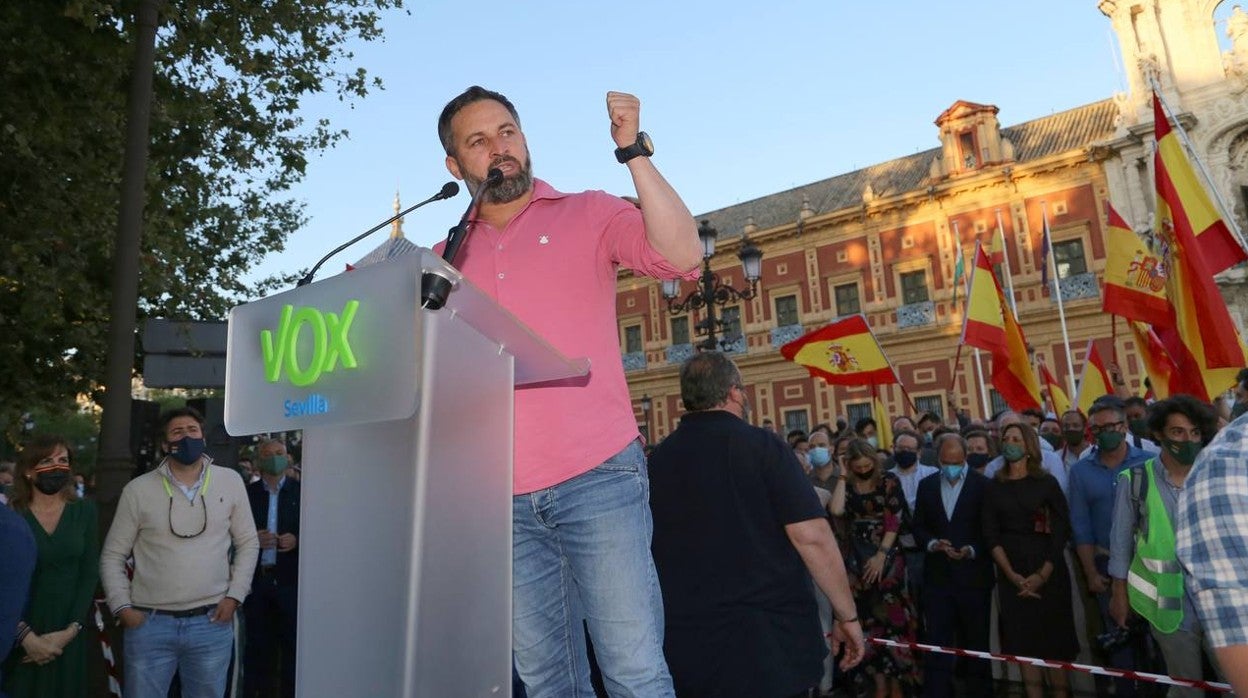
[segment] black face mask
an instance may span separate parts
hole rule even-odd
[[[35,475],[33,483],[36,489],[46,495],[53,495],[61,491],[67,485],[71,478],[71,473],[67,470],[54,470],[39,473]]]
[[[967,465],[976,470],[982,470],[990,462],[992,458],[989,454],[983,453],[971,453],[966,456]]]

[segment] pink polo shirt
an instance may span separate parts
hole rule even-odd
[[[458,267],[467,277],[568,358],[587,357],[592,361],[589,376],[516,389],[515,397],[515,445],[514,494],[525,494],[555,485],[595,468],[639,436],[622,364],[616,313],[616,270],[621,265],[655,278],[696,277],[697,269],[685,274],[671,265],[648,243],[640,211],[627,201],[598,190],[565,195],[540,180],[535,180],[532,200],[501,232],[484,221],[477,221],[459,254]]]

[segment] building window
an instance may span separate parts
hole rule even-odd
[[[723,308],[721,315],[722,325],[722,334],[725,339],[730,340],[734,340],[741,336],[740,306],[732,306]]]
[[[632,325],[624,327],[624,342],[625,346],[624,353],[630,353],[640,352],[643,350],[642,343],[642,329],[640,325]]]
[[[859,420],[873,416],[872,406],[870,402],[862,402],[858,403],[850,403],[845,405],[847,424],[850,429],[854,429]]]
[[[997,414],[1009,408],[1008,404],[1002,395],[993,388],[989,388],[992,415],[988,415],[989,419],[993,415]]]
[[[681,316],[670,318],[671,338],[671,343],[674,345],[686,344],[690,343],[690,339],[689,320],[688,316]]]
[[[929,297],[928,288],[926,278],[926,271],[920,270],[918,271],[903,273],[900,276],[903,300],[903,304],[909,305],[910,304],[928,301]]]
[[[1053,243],[1052,248],[1054,262],[1059,278],[1065,278],[1076,275],[1086,273],[1087,269],[1082,240],[1077,238]]]
[[[918,411],[916,418],[920,415],[927,413],[934,415],[942,422],[944,421],[943,411],[942,396],[917,396],[914,398],[915,406]]]
[[[959,134],[959,140],[960,150],[962,157],[962,164],[964,169],[975,169],[977,165],[976,149],[974,135],[970,130]]]
[[[777,322],[777,326],[784,327],[799,324],[798,315],[797,295],[787,295],[775,299],[775,309]]]
[[[837,285],[834,289],[837,315],[842,317],[856,314],[861,312],[858,284],[854,283]]]
[[[804,433],[809,433],[809,418],[806,410],[803,409],[799,410],[787,410],[783,414],[785,429],[785,436],[789,432],[796,430],[800,430]]]

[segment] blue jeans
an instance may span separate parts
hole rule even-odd
[[[532,698],[593,698],[581,619],[586,619],[606,688],[615,697],[643,696],[647,698],[675,695],[662,650],[664,624],[660,589],[651,553],[652,523],[649,507],[649,482],[641,444],[636,441],[592,470],[553,487],[513,498],[513,644],[516,667]]]
[[[124,692],[125,698],[166,698],[174,673],[179,672],[183,698],[222,698],[225,692],[234,638],[233,623],[211,623],[208,614],[185,618],[176,618],[161,614],[150,614],[139,627],[126,630],[124,634]]]

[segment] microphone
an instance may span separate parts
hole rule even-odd
[[[456,182],[452,181],[443,185],[440,191],[427,199],[405,209],[339,246],[321,258],[307,274],[298,281],[297,287],[301,287],[312,282],[315,274],[324,263],[338,253],[415,210],[427,204],[437,201],[451,198],[457,195],[459,191],[459,186]]]
[[[442,257],[447,263],[453,266],[459,249],[468,236],[469,230],[469,216],[479,202],[480,198],[486,190],[495,186],[503,180],[503,173],[497,168],[492,168],[488,170],[486,178],[476,190],[458,224],[450,229]]]

